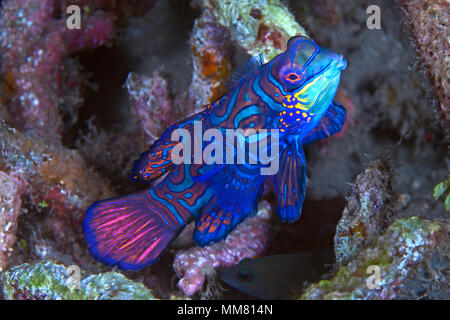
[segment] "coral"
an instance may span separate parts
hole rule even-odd
[[[48,0],[39,2],[26,0],[18,1],[4,1],[1,8],[2,14],[0,18],[1,40],[1,49],[3,62],[2,69],[2,77],[7,89],[7,96],[2,98],[8,100],[9,112],[13,117],[15,124],[21,129],[33,129],[49,141],[57,141],[63,129],[63,119],[59,109],[69,110],[72,120],[76,119],[74,114],[83,101],[79,90],[80,84],[83,80],[77,71],[79,67],[75,60],[64,60],[68,55],[81,49],[92,48],[103,44],[111,38],[113,29],[111,14],[100,12],[94,12],[90,15],[83,15],[84,28],[72,31],[67,29],[65,18],[55,19],[55,14],[61,14],[65,17],[66,6],[58,8],[64,2]]]
[[[80,72],[79,62],[70,56],[80,51],[95,48],[111,42],[115,35],[115,28],[132,10],[132,3],[117,5],[115,1],[86,1],[46,0],[37,2],[32,0],[3,1],[1,8],[0,25],[0,53],[2,57],[2,67],[0,81],[3,92],[1,98],[5,103],[16,127],[23,130],[32,129],[48,141],[52,142],[59,141],[64,130],[77,120],[77,110],[83,103],[82,89],[85,78]],[[66,10],[69,5],[79,5],[81,13],[81,29],[68,29],[66,25]],[[138,7],[147,11],[155,0],[148,0]]]
[[[22,193],[26,198],[27,207],[34,212],[46,212],[47,214],[38,215],[28,214],[24,218],[33,220],[23,226],[27,228],[34,228],[23,233],[30,247],[38,246],[44,248],[49,248],[43,238],[52,239],[53,243],[51,249],[66,254],[72,254],[72,258],[80,257],[81,252],[77,250],[76,243],[84,244],[81,231],[81,223],[86,209],[92,202],[115,195],[108,184],[108,183],[87,167],[79,153],[75,150],[71,150],[59,145],[49,145],[43,140],[31,133],[22,133],[3,122],[0,126],[0,169],[22,182],[24,186]],[[46,235],[40,232],[47,230]]]
[[[449,16],[450,8],[450,3],[445,0],[399,0],[400,5],[404,8],[403,12],[409,24],[411,32],[415,40],[421,58],[427,67],[439,100],[439,105],[444,115],[445,122],[444,126],[448,131],[450,120],[450,44],[448,37],[448,29],[450,26]]]
[[[287,40],[294,35],[307,35],[306,31],[298,24],[293,16],[285,5],[278,0],[266,0],[262,1],[256,0],[235,1],[225,0],[203,0],[202,3],[205,8],[210,8],[219,23],[229,30],[233,39],[252,56],[261,53],[263,54],[266,62],[284,50]]]
[[[449,226],[448,222],[432,221],[415,217],[396,219],[382,236],[377,238],[373,245],[361,251],[356,259],[340,267],[331,279],[321,281],[308,287],[300,299],[410,299],[418,297],[417,292],[422,292],[422,298],[433,298],[440,294],[448,297],[448,271],[450,264],[448,257],[448,238]],[[375,275],[369,266],[379,268],[379,287],[370,277]],[[437,288],[446,290],[433,291]]]
[[[81,281],[82,270],[79,270],[80,282],[76,282],[75,269],[49,261],[39,263],[19,265],[1,273],[2,291],[5,299],[10,300],[31,300],[118,300],[122,299],[127,300],[150,300],[155,299],[151,292],[143,284],[132,281],[127,278],[120,273],[110,272],[90,276]]]
[[[256,217],[248,218],[229,234],[226,239],[215,244],[204,247],[195,247],[185,250],[181,250],[176,253],[173,265],[174,269],[179,280],[178,285],[183,294],[190,296],[202,289],[206,278],[208,279],[207,290],[215,286],[210,284],[214,282],[217,268],[230,266],[238,263],[245,258],[253,258],[260,255],[265,249],[268,243],[270,232],[270,225],[267,220],[270,215],[270,206],[266,203],[260,203],[261,206]]]
[[[78,152],[59,145],[50,145],[30,133],[22,133],[4,123],[0,123],[0,143],[1,147],[0,160],[0,169],[13,173],[30,184],[31,191],[41,201],[46,194],[50,199],[46,202],[59,201],[57,194],[61,194],[64,202],[64,206],[85,210],[94,200],[113,195],[107,183],[91,170],[89,170]]]
[[[231,64],[232,56],[230,35],[227,29],[223,26],[219,25],[210,8],[205,8],[201,17],[196,19],[190,40],[193,57],[193,73],[192,82],[189,88],[189,96],[197,108],[201,107],[216,100],[226,92],[225,81],[229,76],[231,71]]]
[[[145,134],[140,125],[133,126],[131,129],[123,130],[116,130],[116,128],[105,130],[93,125],[92,121],[88,121],[88,129],[87,133],[82,135],[76,143],[77,149],[84,160],[88,164],[102,177],[107,177],[110,183],[114,188],[123,192],[132,187],[129,181],[129,176],[137,155],[148,147],[148,140],[151,138]],[[130,189],[130,192],[135,191],[135,189]]]
[[[131,72],[126,81],[126,85],[129,95],[133,101],[132,108],[135,113],[142,128],[146,135],[146,139],[149,144],[162,134],[165,129],[176,120],[176,113],[169,92],[167,81],[156,72],[150,77]]]
[[[248,1],[203,0],[194,2],[202,7],[203,13],[195,22],[190,41],[193,55],[193,76],[189,91],[189,100],[198,109],[205,105],[214,101],[227,91],[225,83],[231,73],[233,56],[231,44],[232,39],[250,55],[262,53],[267,61],[284,50],[287,39],[298,34],[306,35],[305,31],[295,20],[293,16],[283,4],[277,0],[259,1],[252,0]]]
[[[7,266],[7,260],[12,250],[16,239],[15,235],[17,227],[17,221],[21,206],[21,193],[24,185],[15,177],[0,170],[0,272]]]
[[[339,264],[343,264],[348,262],[353,259],[360,249],[368,245],[379,235],[384,231],[388,224],[388,220],[392,214],[392,174],[390,165],[386,159],[377,159],[372,161],[364,171],[358,175],[354,183],[351,196],[347,199],[348,203],[338,224],[334,240],[335,247],[336,259]]]
[[[132,281],[119,273],[113,272],[109,272],[96,275],[92,275],[83,280],[80,285],[84,290],[85,294],[89,299],[102,300],[154,300],[155,298],[149,289],[146,288],[143,284]]]

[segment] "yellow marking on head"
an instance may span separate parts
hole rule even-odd
[[[311,119],[311,117],[308,117],[307,119],[307,123],[309,123]]]
[[[303,110],[307,110],[310,108],[302,106],[300,103],[297,103],[295,107],[297,109]]]
[[[307,115],[304,111],[302,114],[303,117],[307,117]]]
[[[296,114],[300,114],[300,110],[299,112],[297,109]]]
[[[293,116],[293,113],[292,112],[288,115]]]
[[[312,81],[308,83],[298,92],[294,94],[294,97],[298,99],[299,101],[301,98],[299,96],[307,92],[315,83],[320,77],[317,77],[312,80]]]

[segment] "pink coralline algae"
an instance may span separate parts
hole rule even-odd
[[[85,211],[90,204],[98,199],[114,196],[113,192],[106,181],[86,166],[78,151],[68,149],[60,145],[48,145],[45,141],[30,133],[22,133],[10,127],[4,123],[0,123],[0,169],[7,174],[0,190],[2,198],[14,200],[3,203],[5,210],[9,212],[7,219],[14,225],[21,205],[20,196],[26,200],[26,207],[33,208],[33,212],[44,212],[39,217],[45,221],[39,226],[33,224],[28,227],[40,229],[40,231],[26,233],[26,242],[41,242],[35,237],[43,237],[39,232],[44,232],[49,239],[56,239],[52,249],[69,254],[71,250],[77,251],[75,242],[84,243],[81,232],[81,224]],[[8,237],[12,237],[14,228],[8,229],[8,223],[3,227],[9,230]],[[26,219],[37,218],[37,215],[29,214]],[[71,255],[79,258],[79,252]]]
[[[403,8],[403,13],[410,27],[411,33],[415,40],[418,53],[427,68],[431,79],[436,91],[439,104],[443,114],[443,127],[448,132],[450,128],[450,44],[448,34],[448,29],[450,25],[449,13],[450,11],[450,3],[446,0],[402,0],[398,2]]]
[[[100,1],[30,0],[8,0],[2,2],[0,18],[0,52],[2,59],[2,67],[0,78],[1,102],[6,105],[11,120],[19,130],[33,130],[50,142],[59,141],[66,126],[73,123],[65,123],[65,119],[72,122],[76,121],[77,109],[83,104],[82,89],[85,78],[81,73],[78,60],[70,55],[81,51],[95,48],[109,43],[114,39],[116,27],[131,10],[131,4],[116,5],[116,1],[104,0]],[[78,5],[80,9],[80,29],[68,29],[66,22],[70,15],[65,12],[70,5]],[[150,7],[153,1],[142,1]]]
[[[113,16],[109,13],[98,11],[89,15],[83,14],[82,18],[83,26],[80,30],[69,30],[66,26],[66,18],[64,1],[43,0],[45,1],[16,0],[14,1],[4,1],[1,10],[0,24],[1,36],[1,50],[3,62],[2,71],[2,82],[6,92],[2,98],[6,103],[9,113],[15,124],[20,129],[32,129],[50,141],[57,141],[63,129],[63,113],[67,112],[71,115],[76,114],[76,109],[83,103],[79,86],[83,80],[79,72],[78,61],[66,58],[71,54],[82,49],[94,48],[107,42],[113,36]],[[57,19],[58,14],[63,17]]]
[[[129,94],[133,102],[132,107],[145,134],[147,143],[151,143],[155,138],[160,136],[169,125],[176,120],[173,102],[170,96],[167,81],[157,73],[150,77],[134,73],[130,73],[126,81],[126,86]]]
[[[0,272],[7,266],[7,260],[10,255],[16,239],[15,235],[17,227],[17,220],[21,206],[21,193],[23,190],[23,184],[17,177],[8,174],[0,170]]]
[[[190,39],[193,56],[193,68],[194,70],[191,85],[189,89],[189,96],[195,105],[197,109],[217,99],[226,92],[225,83],[231,72],[231,62],[232,58],[231,41],[230,35],[227,29],[220,25],[209,8],[205,8],[201,17],[195,21],[193,31]]]
[[[238,263],[245,258],[254,258],[262,254],[266,248],[268,244],[270,236],[270,224],[267,216],[270,215],[267,205],[261,210],[259,210],[258,215],[247,219],[232,232],[228,236],[225,240],[209,246],[203,247],[193,247],[189,249],[180,251],[176,254],[173,265],[177,276],[179,278],[178,287],[185,295],[190,296],[194,294],[202,289],[205,281],[209,277],[214,277],[216,268],[231,266]]]

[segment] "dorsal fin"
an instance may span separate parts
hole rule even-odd
[[[245,76],[254,70],[260,67],[264,64],[264,58],[262,53],[255,55],[246,63],[233,72],[229,78],[226,82],[226,87],[231,90],[232,89],[236,87]]]

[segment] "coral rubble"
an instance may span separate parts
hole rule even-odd
[[[111,43],[115,36],[117,27],[134,11],[135,0],[121,4],[106,0],[98,1],[79,0],[81,1],[51,0],[38,1],[30,0],[8,0],[1,3],[0,26],[0,53],[2,57],[2,68],[0,77],[1,99],[7,107],[8,113],[17,128],[23,130],[32,129],[48,141],[53,142],[59,141],[64,130],[77,120],[77,110],[83,103],[82,87],[86,79],[81,73],[78,60],[70,56],[76,53]],[[78,5],[80,12],[80,29],[69,29],[66,22],[69,16],[66,11],[70,5]],[[149,9],[155,0],[145,0],[138,6],[142,9]]]
[[[94,172],[88,168],[77,151],[69,149],[57,144],[53,145],[48,144],[31,133],[23,133],[9,126],[3,122],[0,126],[0,168],[6,172],[13,173],[28,183],[30,188],[29,190],[39,203],[44,199],[49,203],[73,209],[85,210],[93,201],[100,198],[114,195],[107,183]]]
[[[450,26],[449,14],[450,10],[450,3],[445,0],[399,0],[400,5],[404,8],[403,12],[409,24],[413,36],[415,40],[421,58],[427,67],[439,100],[439,105],[444,115],[445,122],[444,129],[450,130],[450,43],[448,33],[448,29]]]
[[[214,101],[226,92],[225,81],[228,78],[231,71],[231,64],[232,56],[230,35],[227,29],[219,24],[213,14],[210,8],[205,8],[201,17],[196,19],[190,40],[193,58],[193,73],[192,82],[189,88],[189,94],[190,98],[198,108]]]
[[[81,224],[85,211],[90,204],[96,200],[114,195],[108,183],[97,174],[88,168],[78,152],[56,144],[50,145],[32,133],[23,133],[2,122],[0,126],[0,169],[10,176],[21,182],[21,189],[10,188],[10,194],[4,198],[13,197],[21,197],[26,200],[26,206],[32,213],[23,216],[32,220],[28,223],[24,223],[24,227],[33,229],[24,233],[25,240],[31,248],[36,251],[42,259],[49,250],[46,240],[51,239],[51,249],[66,255],[71,255],[70,261],[79,259],[86,256],[77,246],[77,242],[83,246],[84,242],[81,231]],[[9,230],[8,237],[12,237],[17,217],[17,207],[21,203],[15,199],[15,213],[10,215],[9,223],[14,226]],[[46,212],[38,216],[37,212]],[[3,190],[7,190],[6,184]],[[42,248],[46,248],[43,253]]]
[[[19,265],[1,273],[2,291],[5,299],[10,300],[79,300],[151,300],[155,299],[152,293],[143,284],[135,282],[116,272],[110,272],[89,276],[81,281],[82,270],[69,267],[49,261],[39,263]]]
[[[63,9],[57,7],[65,2],[48,0],[38,1],[21,0],[2,2],[0,21],[1,36],[0,51],[2,55],[2,84],[5,89],[2,99],[7,101],[8,110],[14,120],[15,125],[21,129],[32,129],[50,141],[58,141],[63,129],[63,115],[59,110],[64,110],[68,113],[71,120],[76,119],[76,109],[81,105],[83,100],[80,90],[80,85],[83,79],[79,73],[79,66],[77,61],[72,59],[65,59],[72,53],[82,49],[92,48],[104,44],[113,36],[112,15],[101,11],[94,12],[90,15],[83,15],[83,21],[86,27],[79,30],[70,30],[66,28],[65,12],[57,12]],[[56,14],[63,14],[63,18],[55,19]]]
[[[177,285],[184,295],[190,296],[202,289],[206,278],[213,283],[217,268],[229,266],[239,263],[243,258],[253,258],[260,255],[266,249],[270,235],[270,224],[267,220],[270,215],[270,210],[268,204],[263,201],[257,216],[247,219],[228,235],[226,239],[215,244],[204,247],[195,247],[185,250],[178,251],[173,264],[176,274],[180,279]]]
[[[21,193],[23,186],[19,179],[0,170],[0,272],[7,266],[7,260],[12,251],[16,239],[15,235],[17,227],[17,220],[20,212],[21,204]]]
[[[130,73],[126,81],[126,86],[129,94],[133,102],[132,108],[136,115],[146,136],[147,143],[151,143],[155,138],[160,136],[165,129],[176,120],[175,114],[176,114],[168,88],[167,81],[157,73],[150,77],[145,76],[134,73]]]
[[[383,234],[370,246],[360,252],[357,258],[348,263],[342,265],[331,279],[323,280],[310,286],[300,298],[305,299],[402,299],[429,298],[439,298],[448,297],[448,270],[450,266],[450,261],[448,255],[448,238],[449,226],[448,222],[432,221],[415,217],[396,219]]]
[[[377,159],[372,161],[369,165],[362,173],[358,175],[353,185],[353,190],[351,196],[347,199],[348,203],[338,224],[334,240],[336,257],[337,262],[340,264],[348,262],[357,254],[360,249],[368,245],[380,234],[384,231],[387,226],[388,220],[392,214],[392,185],[391,187],[392,174],[390,165],[386,159]]]
[[[189,97],[197,109],[219,98],[226,90],[225,83],[229,76],[232,68],[233,53],[231,43],[233,41],[251,56],[262,53],[267,61],[284,50],[287,39],[297,34],[307,35],[305,30],[298,24],[286,6],[277,0],[257,1],[253,0],[245,1],[204,0],[194,2],[203,9],[202,15],[195,22],[190,42],[192,47],[194,72],[191,85],[189,89]]]
[[[233,39],[251,55],[262,53],[266,61],[271,59],[284,50],[287,40],[294,35],[307,35],[306,31],[298,24],[293,16],[285,5],[278,0],[266,0],[262,1],[254,0],[237,1],[221,0],[202,0],[203,7],[211,8],[218,22],[229,30]]]

